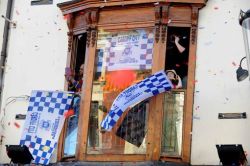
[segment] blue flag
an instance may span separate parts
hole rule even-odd
[[[65,118],[64,113],[70,108],[73,97],[72,93],[56,91],[32,91],[32,93],[29,102],[28,110],[20,142],[20,145],[26,145],[29,149],[30,152],[34,159],[33,163],[47,165],[53,152],[56,147],[57,143]]]

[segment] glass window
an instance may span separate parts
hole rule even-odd
[[[102,31],[98,32],[97,50],[95,66],[95,70],[92,91],[92,98],[89,122],[88,141],[88,154],[145,154],[146,150],[146,145],[145,143],[147,127],[148,102],[146,101],[137,104],[126,110],[116,124],[112,131],[108,132],[101,132],[100,124],[107,114],[115,98],[125,89],[131,85],[140,81],[151,74],[154,36],[152,30],[147,30],[142,29],[138,30],[134,30],[121,32],[106,32]]]
[[[167,155],[168,156],[180,157],[182,152],[182,135],[183,121],[184,101],[185,92],[183,91],[172,91],[172,92],[164,94],[164,101],[163,122],[162,143],[162,147],[161,149],[162,153]]]
[[[170,79],[174,87],[174,89],[169,93],[164,93],[163,114],[163,122],[162,141],[162,145],[161,152],[162,150],[162,155],[170,157],[181,157],[182,151],[183,118],[185,95],[187,87],[188,71],[189,55],[189,51],[190,27],[168,27],[166,49],[166,60],[165,67],[168,78]]]
[[[83,82],[84,64],[85,57],[86,43],[86,33],[82,34],[74,37],[74,41],[75,48],[74,53],[71,60],[71,67],[67,67],[65,70],[65,77],[68,83],[68,91],[73,91],[77,95],[73,100],[73,115],[67,118],[65,122],[66,126],[66,131],[64,143],[64,157],[74,156],[75,154],[77,139],[78,124],[80,105],[80,96],[78,95],[81,91]]]
[[[79,117],[80,103],[80,97],[77,97],[73,99],[73,105],[74,115],[70,116],[67,121],[67,126],[65,139],[64,150],[64,156],[70,156],[75,155],[76,146],[77,140],[78,122]]]

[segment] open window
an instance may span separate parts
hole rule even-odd
[[[80,35],[75,36],[74,41],[75,45],[75,49],[71,60],[71,64],[72,78],[70,78],[74,81],[68,81],[68,89],[69,91],[73,91],[77,94],[79,94],[77,96],[73,98],[73,114],[69,116],[66,120],[65,125],[65,133],[64,146],[63,153],[64,157],[68,157],[73,156],[75,155],[77,140],[78,123],[80,106],[80,95],[81,87],[83,79],[83,65],[85,62],[86,39],[86,34],[85,33]]]
[[[187,87],[188,66],[189,52],[189,36],[190,28],[180,27],[169,27],[168,30],[168,34],[166,46],[167,50],[166,51],[166,63],[165,68],[168,76],[171,80],[173,84],[175,89],[186,89]]]
[[[168,76],[171,80],[175,88],[169,93],[164,93],[163,116],[162,146],[161,151],[163,156],[173,157],[177,157],[181,158],[182,154],[183,140],[183,133],[184,117],[185,103],[187,84],[188,75],[189,45],[190,27],[168,27],[168,33],[166,47],[166,59],[165,68]]]

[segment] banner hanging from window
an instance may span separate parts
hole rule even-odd
[[[123,113],[128,107],[133,105],[148,98],[156,95],[163,92],[168,91],[174,87],[166,75],[166,73],[162,70],[150,76],[136,84],[129,87],[123,91],[117,96],[112,105],[108,114],[101,123],[101,127],[105,130],[107,131],[111,131],[111,130]]]
[[[20,142],[21,145],[26,145],[28,148],[34,159],[33,163],[47,165],[53,152],[57,145],[58,139],[65,120],[65,115],[64,117],[65,112],[69,110],[73,98],[73,94],[68,92],[52,91],[32,91],[32,93],[29,102],[28,110]]]
[[[111,33],[107,35],[103,35],[100,40],[97,41],[100,43],[104,43],[104,64],[103,64],[106,68],[107,71],[124,70],[134,70],[151,69],[152,65],[152,57],[153,51],[154,37],[153,32],[149,32],[145,30],[136,30],[132,31],[116,33]]]

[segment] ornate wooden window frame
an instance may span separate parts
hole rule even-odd
[[[189,163],[190,161],[191,140],[193,101],[194,83],[195,74],[196,44],[196,40],[198,17],[198,10],[206,5],[206,0],[118,0],[111,0],[100,2],[100,0],[89,0],[81,1],[77,0],[59,4],[58,6],[66,17],[69,30],[68,35],[68,52],[67,65],[70,66],[70,59],[74,54],[73,36],[82,33],[87,32],[86,52],[85,56],[84,85],[82,89],[82,96],[80,109],[78,135],[78,143],[75,157],[70,160],[85,161],[137,161],[154,160],[156,161],[160,159],[168,161],[182,162]],[[153,62],[152,73],[165,68],[165,60],[166,48],[167,26],[190,27],[189,67],[188,74],[188,85],[185,103],[183,142],[183,152],[181,158],[174,158],[161,156],[161,135],[162,123],[158,123],[160,119],[162,122],[163,109],[163,105],[158,103],[163,103],[163,94],[157,95],[150,100],[150,109],[154,108],[154,112],[149,110],[149,118],[147,150],[145,155],[110,155],[108,154],[94,155],[87,154],[87,133],[89,119],[83,117],[89,117],[91,99],[93,74],[93,70],[95,59],[97,34],[98,30],[105,30],[112,31],[125,30],[139,28],[155,28],[155,41],[153,53]],[[64,132],[62,132],[59,142],[58,151],[58,161],[63,160],[63,146]],[[185,19],[174,13],[179,12],[186,12],[186,9],[191,16]],[[127,10],[128,15],[127,20],[123,18],[118,18],[122,21],[118,21],[117,17],[123,17]],[[118,16],[112,17],[111,13],[115,11]],[[146,12],[137,14],[137,10]],[[134,19],[130,16],[134,14]],[[147,18],[144,17],[146,13]]]

